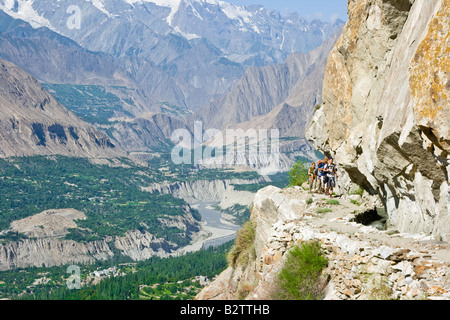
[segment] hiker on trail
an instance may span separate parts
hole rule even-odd
[[[323,193],[325,189],[324,180],[326,177],[326,175],[324,171],[323,170],[328,161],[328,159],[326,156],[321,162],[319,159],[318,164],[318,181],[319,185],[318,190],[319,193]]]
[[[326,179],[325,193],[326,195],[330,195],[331,198],[333,194],[333,189],[336,185],[337,173],[336,165],[333,162],[333,158],[330,158],[328,162],[325,166],[323,170],[323,172],[325,172],[327,178]]]
[[[316,166],[315,162],[312,162],[310,167],[308,171],[309,181],[310,188],[310,192],[313,192],[315,187],[317,183],[316,184],[317,179],[316,174]]]

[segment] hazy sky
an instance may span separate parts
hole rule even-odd
[[[283,15],[290,12],[298,12],[303,17],[310,20],[311,19],[316,18],[327,22],[334,21],[338,18],[344,21],[347,21],[347,0],[225,0],[228,2],[239,5],[243,5],[260,4],[269,9],[275,9],[281,12]]]

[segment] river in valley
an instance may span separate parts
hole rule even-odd
[[[204,225],[207,230],[212,230],[213,235],[208,239],[204,242],[203,247],[205,249],[211,246],[217,246],[223,244],[232,240],[236,237],[236,233],[241,227],[238,225],[236,225],[222,219],[222,214],[213,207],[219,203],[213,202],[201,202],[196,204],[194,203],[191,205],[198,210],[206,224]]]
[[[212,246],[218,246],[234,239],[238,230],[242,227],[222,219],[222,213],[214,209],[214,206],[219,203],[216,201],[196,201],[188,201],[192,208],[198,210],[202,217],[202,224],[203,234],[192,244],[182,249],[185,252],[190,252],[208,248]]]

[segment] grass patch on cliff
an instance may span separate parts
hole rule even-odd
[[[229,252],[227,258],[229,265],[234,268],[239,265],[245,268],[250,260],[256,257],[254,242],[255,242],[256,225],[253,221],[249,221],[243,225],[243,226],[238,232],[233,246]]]
[[[332,212],[333,211],[329,208],[320,208],[316,210],[316,213],[320,214]]]
[[[324,296],[326,281],[322,275],[323,269],[328,265],[328,261],[322,252],[320,243],[316,241],[303,243],[301,246],[294,246],[287,254],[286,259],[275,284],[275,288],[272,294],[272,298],[279,300],[321,300]]]

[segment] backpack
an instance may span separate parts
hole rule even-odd
[[[325,164],[323,161],[319,161],[317,170],[322,169],[324,168]],[[318,171],[318,176],[322,176],[324,175],[323,171]]]

